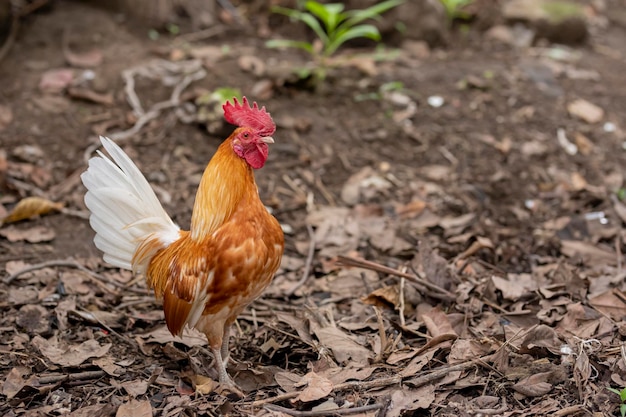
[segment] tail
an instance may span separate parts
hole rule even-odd
[[[152,257],[157,251],[166,247],[179,238],[180,229],[166,213],[149,184],[138,168],[123,150],[110,139],[103,137],[99,137],[111,160],[98,150],[98,156],[90,159],[88,169],[81,176],[82,181],[88,191],[85,196],[85,204],[91,212],[90,223],[96,234],[94,241],[97,248],[104,252],[103,260],[115,266],[144,273]]]

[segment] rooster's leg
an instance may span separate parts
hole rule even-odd
[[[237,387],[237,386],[228,374],[226,370],[225,364],[223,360],[221,352],[221,348],[212,348],[212,352],[214,356],[215,360],[215,365],[218,371],[219,377],[219,383],[221,387],[219,392],[228,391],[233,393],[242,398],[246,395]]]
[[[220,384],[234,385],[234,383],[228,374],[226,370],[225,364],[222,357],[221,349],[217,348],[212,348],[212,352],[214,356],[215,360],[215,366],[218,372]]]
[[[226,324],[224,328],[224,332],[222,344],[221,349],[221,354],[224,366],[226,368],[228,364],[230,356],[229,343],[230,329],[230,325]]]

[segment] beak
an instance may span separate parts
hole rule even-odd
[[[274,139],[273,138],[268,136],[269,137],[263,137],[262,136],[261,141],[267,144],[271,144],[275,143]]]

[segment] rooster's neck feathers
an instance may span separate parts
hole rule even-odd
[[[243,199],[254,195],[258,196],[258,192],[251,167],[241,158],[236,155],[232,148],[232,136],[221,144],[206,168],[201,179],[193,208],[190,231],[192,240],[199,241],[206,239],[231,217]]]

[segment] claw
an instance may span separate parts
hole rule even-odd
[[[229,394],[235,394],[238,398],[243,399],[246,395],[237,386],[232,380],[228,380],[230,381],[220,382],[215,390],[219,394],[225,396]]]

